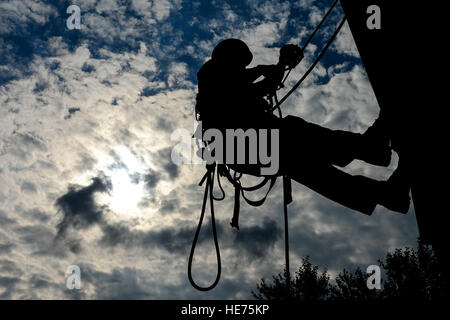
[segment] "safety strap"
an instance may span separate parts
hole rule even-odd
[[[230,183],[234,186],[235,190],[235,202],[232,220],[230,224],[234,227],[239,230],[240,195],[242,195],[243,199],[250,205],[256,207],[261,206],[265,201],[267,197],[274,185],[276,181],[277,176],[265,177],[263,181],[254,186],[246,187],[242,186],[240,180],[240,175],[238,178],[235,171],[235,175],[232,178],[229,168],[223,164],[219,164],[217,169],[220,175],[226,177]],[[269,187],[265,195],[261,199],[257,200],[252,200],[246,197],[246,192],[250,192],[258,190],[264,187],[270,181]]]

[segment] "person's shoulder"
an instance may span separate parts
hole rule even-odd
[[[212,71],[216,69],[216,67],[214,62],[211,58],[210,60],[206,61],[200,68],[197,74],[199,75],[212,72]]]

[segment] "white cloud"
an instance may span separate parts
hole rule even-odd
[[[358,58],[359,58],[359,53],[347,22],[343,25],[343,26],[335,40],[332,49],[336,50],[339,54],[343,54]]]
[[[49,4],[45,4],[40,1],[26,0],[21,1],[13,0],[3,1],[0,4],[0,34],[16,33],[23,33],[22,29],[27,23],[32,22],[42,25],[49,21],[51,16],[57,15],[57,11]]]

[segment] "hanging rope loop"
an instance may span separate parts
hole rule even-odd
[[[214,178],[215,164],[207,165],[207,171],[204,176],[200,182],[201,186],[206,180],[205,190],[203,200],[202,209],[197,228],[194,237],[189,257],[188,266],[188,277],[191,284],[194,288],[200,291],[208,291],[214,288],[218,283],[220,279],[221,273],[221,262],[220,251],[217,236],[217,232],[215,222],[214,210],[213,201],[214,200],[213,191]],[[195,251],[205,212],[207,200],[208,200],[208,193],[209,195],[210,202],[211,222],[213,235],[216,254],[217,262],[217,270],[216,277],[214,281],[210,286],[204,287],[200,286],[193,280],[192,273],[192,266],[193,258]]]

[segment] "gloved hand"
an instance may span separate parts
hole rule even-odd
[[[302,60],[304,56],[303,51],[299,46],[292,44],[285,44],[280,50],[279,64],[285,66],[289,68],[293,68],[298,65],[298,63]]]
[[[257,66],[259,74],[263,76],[264,76],[266,82],[269,81],[274,83],[274,86],[278,85],[278,84],[282,79],[284,74],[285,68],[285,67],[279,64],[275,65],[259,65]]]
[[[283,71],[278,65],[258,65],[257,67],[259,68],[260,74],[264,76],[265,77],[270,77]]]

